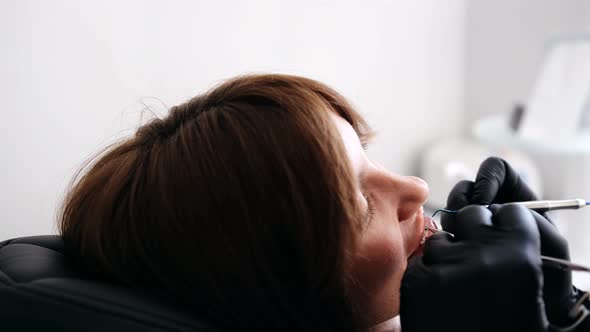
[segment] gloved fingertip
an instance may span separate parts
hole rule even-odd
[[[515,230],[519,229],[528,234],[538,237],[539,231],[537,227],[535,219],[530,210],[520,205],[507,203],[509,204],[497,205],[499,206],[493,216],[493,222],[495,226],[502,228]]]
[[[492,204],[488,206],[488,209],[493,213],[491,214],[496,214],[501,207],[503,205],[499,204]]]
[[[473,188],[474,182],[466,180],[462,180],[455,185],[449,194],[447,200],[447,208],[449,209],[456,210],[470,204],[471,199],[470,198]]]
[[[477,177],[473,188],[472,199],[473,204],[478,204],[487,205],[493,202],[501,188],[506,176],[506,164],[504,160],[498,157],[489,157],[481,164],[477,174]]]
[[[477,205],[469,205],[454,213],[445,215],[440,219],[444,230],[454,234],[456,236],[451,240],[455,242],[474,236],[482,225],[491,226],[492,224],[491,218],[493,214],[488,209],[483,206]]]
[[[449,246],[454,241],[454,237],[448,233],[444,232],[439,232],[434,234],[425,242],[424,249],[424,255],[427,255],[438,250],[442,246]]]
[[[491,204],[499,191],[502,184],[495,179],[486,178],[484,179],[478,179],[474,185],[472,196],[472,200],[473,204],[487,205]]]
[[[559,232],[558,228],[543,216],[535,211],[530,211],[534,218],[541,237],[541,254],[567,260],[570,259],[568,242],[563,235]]]
[[[453,221],[455,214],[453,213],[442,212],[442,214],[440,218],[441,225],[444,230],[449,232],[454,233],[454,221]]]
[[[497,156],[490,156],[483,161],[481,165],[486,167],[489,168],[493,168],[499,166],[499,165],[504,166],[506,162],[504,159]]]

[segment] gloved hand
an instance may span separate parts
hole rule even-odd
[[[402,281],[400,315],[403,332],[426,331],[506,331],[546,331],[547,323],[542,297],[542,277],[539,234],[533,215],[525,208],[515,205],[495,206],[492,210],[479,206],[467,206],[457,213],[447,215],[447,224],[452,226],[455,237],[442,233],[435,234],[426,242],[423,255],[410,259]]]
[[[498,204],[521,201],[530,201],[539,199],[534,193],[507,162],[500,158],[496,157],[490,157],[481,164],[476,177],[475,183],[468,181],[459,182],[448,197],[447,208],[459,208],[471,204],[489,205],[494,203]]]
[[[508,163],[500,158],[493,157],[485,160],[481,165],[477,175],[475,183],[468,181],[459,182],[449,194],[447,208],[452,209],[459,209],[470,204],[486,205],[496,203],[505,203],[523,201],[537,200],[536,196]],[[571,271],[561,270],[550,267],[543,267],[544,283],[543,292],[547,316],[552,325],[559,326],[567,326],[574,322],[575,318],[569,317],[569,312],[582,294],[572,284]],[[533,213],[540,233],[541,243],[541,255],[570,260],[568,242],[544,214]],[[447,229],[450,225],[446,224],[443,217],[443,228]]]

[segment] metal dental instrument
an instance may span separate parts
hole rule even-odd
[[[546,200],[530,201],[516,202],[504,203],[507,204],[511,204],[520,205],[533,210],[540,213],[554,210],[569,209],[579,209],[588,205],[590,205],[590,203],[583,199],[579,199],[556,200]],[[458,212],[455,210],[443,209],[439,209],[434,212],[433,217],[439,212],[454,213]],[[489,207],[489,205],[482,205],[485,207]]]
[[[590,272],[590,267],[588,267],[578,264],[562,259],[546,256],[540,255],[543,262],[543,266],[548,267],[564,270]],[[439,232],[448,234],[454,238],[454,234],[443,230],[438,229],[434,229],[427,226],[426,229],[433,233],[439,233]]]
[[[583,199],[569,199],[565,200],[545,200],[533,201],[517,202],[505,203],[508,204],[512,204],[521,205],[527,208],[534,210],[538,212],[543,212],[555,210],[568,209],[578,209],[590,205],[590,203]]]
[[[547,256],[540,256],[543,261],[543,265],[565,270],[579,271],[590,272],[590,268],[585,266],[573,263],[566,260],[556,258]]]
[[[564,209],[579,209],[588,205],[590,205],[590,203],[583,199],[569,199],[567,200],[545,200],[535,201],[515,202],[505,203],[508,204],[512,204],[521,205],[525,207],[542,213],[548,211]],[[543,262],[543,266],[565,270],[590,272],[590,267],[588,267],[565,260],[547,256],[540,256]],[[442,230],[426,227],[428,231],[434,233],[441,232],[446,233],[454,237],[454,234]],[[439,209],[434,212],[433,217],[439,212],[455,213],[459,210]],[[487,208],[489,205],[485,205]]]
[[[448,234],[452,237],[454,237],[454,234],[451,233],[443,230],[441,229],[436,229],[426,226],[425,225],[425,230],[429,231],[433,233],[437,233],[439,232]]]

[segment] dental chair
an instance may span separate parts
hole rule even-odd
[[[93,278],[75,267],[74,263],[66,256],[60,236],[47,235],[17,238],[0,242],[0,331],[179,331],[220,332],[203,321],[155,298],[121,286]]]

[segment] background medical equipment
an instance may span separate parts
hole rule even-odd
[[[590,165],[590,34],[583,34],[554,39],[548,43],[545,60],[526,104],[521,105],[512,112],[504,112],[486,117],[475,123],[471,133],[477,141],[492,149],[507,147],[522,152],[532,159],[538,168],[543,181],[544,195],[537,193],[547,199],[563,197],[587,197],[590,192],[590,177],[586,175]]]
[[[452,138],[435,143],[425,150],[421,157],[419,175],[429,184],[430,194],[426,204],[428,209],[434,210],[445,207],[448,194],[457,182],[464,180],[474,180],[480,165],[485,159],[491,156],[497,156],[506,159],[533,191],[541,195],[543,190],[543,186],[539,172],[534,162],[523,153],[509,148],[494,148],[466,139]]]

